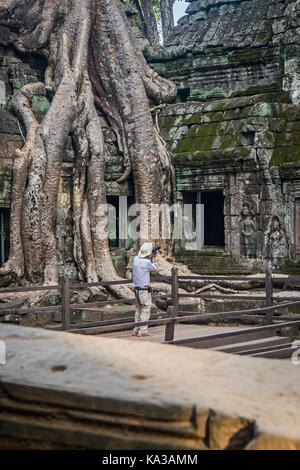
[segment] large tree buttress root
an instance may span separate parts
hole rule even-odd
[[[148,210],[147,218],[141,223],[148,223],[151,231],[151,204],[171,204],[173,185],[173,171],[169,156],[159,137],[151,116],[149,98],[156,104],[173,100],[176,94],[176,88],[174,84],[158,76],[147,64],[142,54],[138,49],[120,0],[28,0],[25,5],[18,0],[8,0],[0,4],[0,22],[18,32],[15,47],[23,53],[39,53],[46,58],[48,65],[45,75],[45,83],[34,83],[26,85],[13,96],[13,108],[23,122],[26,130],[26,141],[22,150],[16,152],[13,173],[13,189],[11,219],[10,256],[8,261],[0,270],[0,281],[2,285],[22,278],[32,283],[54,284],[58,282],[58,268],[55,232],[57,199],[63,154],[67,138],[71,135],[76,154],[73,172],[73,184],[74,256],[81,279],[91,282],[118,279],[109,253],[107,214],[104,174],[106,158],[102,132],[95,104],[101,109],[115,131],[123,151],[125,171],[122,180],[126,179],[132,169],[134,180],[136,202],[144,204]],[[32,96],[46,94],[51,95],[51,106],[39,124],[30,108]],[[112,289],[118,295],[128,296],[130,290],[124,286]],[[171,242],[165,244],[170,254],[172,246]]]

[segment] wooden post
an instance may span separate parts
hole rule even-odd
[[[64,276],[61,281],[61,288],[62,310],[62,329],[65,331],[70,329],[70,287],[69,278],[68,276]]]
[[[165,341],[171,341],[174,339],[175,325],[175,320],[174,322],[167,324],[166,323],[165,332]],[[176,311],[174,307],[173,306],[169,306],[167,310],[167,317],[170,318],[174,318],[176,315]]]
[[[172,277],[171,284],[171,300],[172,306],[169,306],[167,310],[167,316],[168,318],[172,318],[178,316],[179,307],[178,284],[178,268],[174,265],[171,272]],[[174,322],[171,323],[166,325],[165,332],[165,341],[170,341],[174,339],[175,326],[175,322],[173,323]]]
[[[172,277],[171,286],[171,303],[174,308],[175,308],[176,312],[175,312],[177,316],[179,309],[179,305],[178,286],[178,268],[175,266],[173,266],[171,273]]]
[[[268,306],[272,306],[273,304],[273,297],[272,299],[273,294],[272,273],[272,271],[270,265],[268,264],[266,271],[266,278],[265,282],[266,294],[266,305]],[[273,317],[274,311],[273,309],[266,313],[266,324],[269,325],[273,323]]]

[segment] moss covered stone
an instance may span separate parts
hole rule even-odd
[[[32,103],[32,110],[35,112],[40,112],[44,113],[47,112],[50,107],[50,103],[46,97],[40,96],[33,96]]]

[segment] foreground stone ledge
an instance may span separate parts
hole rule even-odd
[[[269,360],[235,356],[207,350],[198,350],[167,345],[154,344],[138,338],[136,342],[102,337],[90,337],[8,325],[0,325],[0,339],[6,342],[7,364],[0,366],[0,449],[201,449],[300,449],[300,367],[288,361]]]

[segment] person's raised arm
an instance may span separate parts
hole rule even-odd
[[[157,267],[157,263],[155,263],[155,257],[153,254],[149,260],[149,271],[151,272],[155,271]]]

